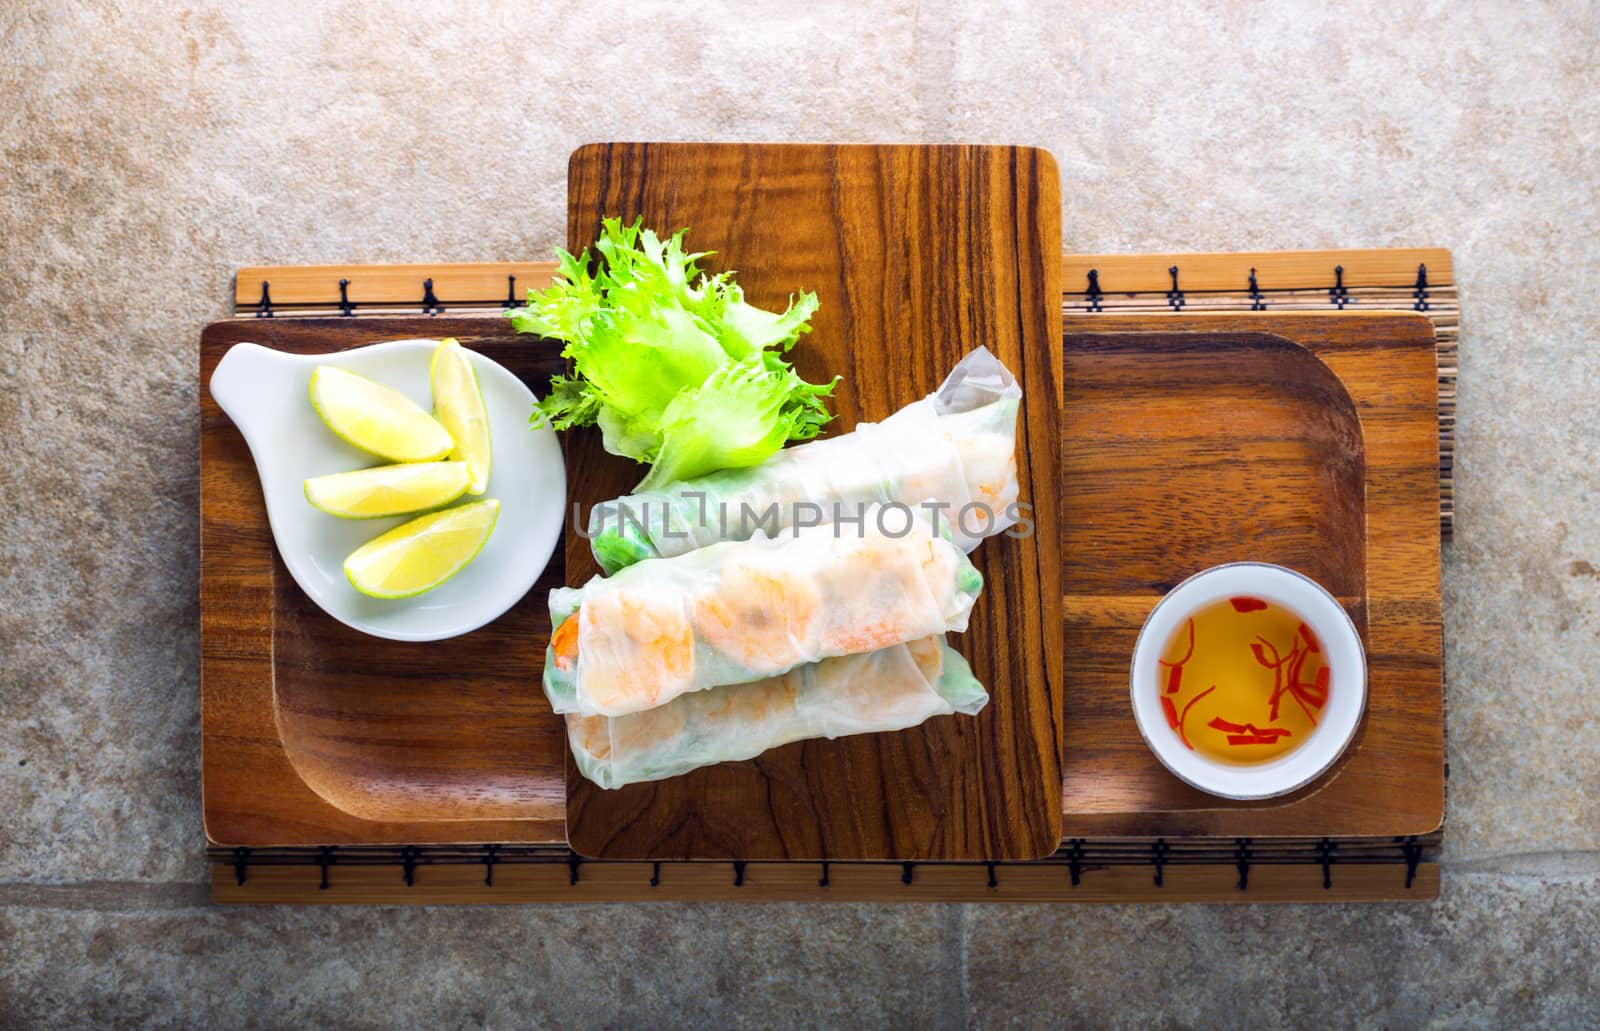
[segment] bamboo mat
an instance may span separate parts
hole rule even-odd
[[[1174,313],[1256,311],[1414,311],[1427,316],[1434,325],[1438,348],[1440,532],[1448,538],[1453,528],[1453,475],[1459,309],[1450,253],[1440,248],[1123,255],[1063,255],[1063,307],[1066,312]],[[233,303],[236,316],[303,317],[493,312],[523,301],[527,289],[546,286],[557,268],[553,262],[374,265],[256,266],[239,269]]]
[[[1439,833],[1419,839],[1211,839],[1069,840],[1050,858],[1030,863],[732,862],[585,861],[563,848],[512,845],[250,849],[210,849],[213,900],[222,903],[401,904],[472,904],[625,901],[1131,902],[1328,902],[1426,900],[1437,898]]]
[[[689,900],[796,901],[1239,902],[1428,900],[1438,895],[1441,833],[1401,839],[1212,839],[1068,840],[1047,860],[1021,864],[594,862],[560,848],[501,845],[252,849],[210,848],[213,900],[223,903],[426,904]],[[1458,302],[1448,250],[1412,249],[1129,255],[1064,255],[1062,308],[1069,313],[1172,313],[1256,311],[1406,311],[1422,313],[1434,323],[1438,354],[1440,529],[1448,537],[1452,528]],[[554,262],[246,267],[237,275],[234,308],[239,318],[322,318],[481,312],[490,317],[551,280]]]

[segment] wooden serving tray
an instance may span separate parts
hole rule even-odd
[[[815,290],[821,302],[810,331],[790,353],[803,376],[817,383],[839,375],[832,432],[848,432],[859,420],[877,420],[931,392],[962,356],[981,341],[1013,371],[1025,392],[1016,441],[1021,499],[1032,503],[1039,533],[1018,540],[1002,535],[985,542],[972,557],[986,580],[967,632],[951,638],[992,696],[979,716],[939,718],[900,732],[798,742],[745,762],[723,764],[667,780],[604,791],[569,770],[567,832],[572,848],[587,857],[652,859],[1019,860],[1049,855],[1060,837],[1061,648],[1056,515],[1060,398],[1059,176],[1049,154],[1029,147],[607,144],[580,148],[569,166],[569,246],[574,252],[597,237],[603,216],[642,217],[650,227],[691,227],[689,249],[714,249],[713,269],[734,269],[751,303],[781,311],[797,289]],[[572,495],[583,508],[628,492],[640,477],[637,464],[606,454],[591,433],[569,438]],[[596,572],[587,541],[568,527],[567,582],[579,585]]]
[[[1439,537],[1434,503],[1438,489],[1437,391],[1434,326],[1419,314],[1076,315],[1066,318],[1062,532],[1067,658],[1064,833],[1069,836],[1406,835],[1430,832],[1443,822],[1444,746]],[[1334,770],[1291,797],[1263,802],[1227,802],[1191,788],[1163,769],[1136,731],[1128,694],[1128,664],[1140,626],[1157,600],[1181,580],[1211,565],[1240,560],[1270,561],[1300,570],[1342,600],[1364,637],[1369,661],[1369,702],[1357,737]]]
[[[476,632],[443,642],[414,644],[382,640],[352,630],[320,610],[295,584],[275,550],[254,465],[241,434],[203,388],[201,392],[201,553],[203,773],[206,835],[218,843],[245,845],[474,842],[560,843],[565,841],[565,734],[537,685],[549,628],[544,596],[564,579],[559,551],[535,587],[508,613]],[[202,335],[200,376],[204,385],[228,347],[245,340],[294,353],[324,353],[386,340],[449,335],[501,363],[541,394],[563,363],[553,348],[514,335],[504,318],[435,318],[236,320],[211,324]]]
[[[517,806],[494,813],[472,801],[473,762],[482,762],[478,720],[497,690],[524,692],[538,677],[537,660],[518,659],[524,640],[494,624],[468,638],[491,675],[471,688],[474,704],[459,708],[449,671],[423,676],[390,659],[345,689],[333,679],[346,661],[339,649],[360,646],[301,598],[275,558],[253,469],[241,438],[202,389],[202,717],[206,829],[224,859],[217,869],[218,901],[426,902],[652,898],[985,899],[1015,897],[1013,887],[1052,900],[1338,900],[1431,898],[1438,891],[1437,834],[1415,846],[1414,881],[1400,862],[1403,842],[1334,837],[1350,803],[1334,791],[1291,801],[1313,861],[1251,869],[1246,888],[1234,862],[1207,859],[1211,866],[1169,866],[1163,879],[1156,858],[1183,852],[1191,818],[1178,808],[1152,818],[1143,862],[1116,840],[1090,837],[1079,877],[1067,868],[1102,820],[1129,822],[1129,812],[1086,812],[1070,790],[1077,766],[1066,765],[1066,839],[1054,859],[1032,866],[961,867],[946,886],[937,867],[833,864],[830,894],[828,868],[806,863],[696,866],[586,863],[573,881],[566,864],[506,868],[484,885],[483,865],[469,857],[462,890],[437,890],[450,867],[412,869],[398,847],[392,866],[350,866],[344,850],[312,846],[419,845],[416,863],[438,863],[436,843],[525,842],[565,857],[563,743],[535,688],[525,722],[489,733],[500,775],[493,785]],[[1195,255],[1064,255],[1063,302],[1070,332],[1128,328],[1099,321],[1129,312],[1149,320],[1149,331],[1186,326],[1195,312],[1420,311],[1432,323],[1438,403],[1431,487],[1406,501],[1408,547],[1427,549],[1426,520],[1450,532],[1457,308],[1449,253],[1438,249]],[[548,281],[550,263],[242,268],[235,287],[238,318],[208,328],[202,342],[202,383],[230,343],[246,340],[297,350],[324,350],[405,336],[460,335],[537,384],[556,363],[505,332],[498,314],[506,299]],[[371,787],[367,799],[301,779],[296,762],[320,752],[354,784]],[[323,723],[324,732],[286,745],[277,728],[275,685],[283,686],[283,700]],[[531,614],[531,650],[543,655],[543,590],[563,577],[561,552],[530,598],[500,622]],[[258,870],[249,855],[271,845],[300,845],[298,866]],[[1226,840],[1229,852],[1260,853],[1265,826],[1242,819]],[[1416,768],[1419,790],[1436,797],[1445,779],[1441,754],[1430,769]],[[1359,855],[1384,841],[1394,854],[1375,866]],[[1437,585],[1413,607],[1437,618]],[[1439,702],[1432,679],[1422,679],[1421,696]],[[1325,798],[1333,804],[1325,824],[1316,807]],[[1416,372],[1404,389],[1426,392]],[[1318,868],[1324,846],[1336,865]],[[1368,544],[1368,570],[1381,551]],[[523,871],[541,887],[522,888]],[[1348,390],[1364,422],[1359,392]],[[318,865],[332,882],[320,889]]]

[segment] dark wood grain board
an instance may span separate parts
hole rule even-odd
[[[412,644],[367,637],[328,616],[302,593],[276,555],[253,462],[243,438],[203,387],[201,393],[201,606],[204,821],[211,841],[231,845],[505,842],[543,843],[564,841],[565,735],[537,684],[549,630],[544,597],[564,576],[559,551],[537,586],[506,614],[476,632],[446,641]],[[560,363],[554,347],[512,334],[503,319],[449,318],[237,320],[210,325],[202,337],[200,375],[205,384],[228,347],[245,340],[296,353],[323,353],[390,339],[449,336],[499,362],[541,392]]]
[[[1443,820],[1443,721],[1438,492],[1437,372],[1433,326],[1420,314],[1069,315],[1064,326],[1065,392],[1061,522],[1066,640],[1064,833],[1069,836],[1405,835],[1430,832]],[[1308,574],[1341,598],[1364,634],[1369,660],[1369,706],[1357,738],[1335,769],[1296,795],[1266,802],[1222,801],[1184,785],[1157,762],[1135,729],[1128,694],[1128,663],[1140,627],[1159,596],[1199,569],[1235,559],[1273,561]]]
[[[852,859],[1028,859],[1048,854],[1058,841],[1060,813],[1061,626],[1056,477],[1060,429],[1060,207],[1057,169],[1048,153],[1020,147],[605,144],[577,150],[569,166],[569,246],[574,252],[596,238],[603,216],[636,217],[661,231],[690,226],[689,248],[715,250],[712,269],[736,269],[751,302],[780,309],[795,290],[815,290],[822,301],[811,332],[792,352],[797,366],[812,381],[842,375],[835,402],[840,433],[862,419],[876,420],[930,392],[970,347],[986,344],[1016,373],[1026,392],[1018,445],[1022,494],[1042,531],[1025,540],[990,539],[974,555],[987,583],[967,633],[954,640],[994,697],[977,719],[943,717],[904,732],[792,744],[745,763],[726,764],[665,781],[602,792],[569,769],[568,832],[573,848],[586,855],[617,858]],[[590,437],[569,440],[569,483],[583,506],[626,492],[641,475],[638,467],[605,454]],[[569,533],[567,581],[580,584],[595,570],[585,541]]]

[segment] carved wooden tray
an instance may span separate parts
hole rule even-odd
[[[1362,322],[1348,314],[1296,327],[1255,321],[1280,315],[1231,315],[1200,327],[1214,339],[1233,337],[1232,358],[1251,352],[1237,337],[1267,330],[1315,353],[1342,383],[1362,429],[1366,518],[1363,620],[1374,655],[1374,702],[1415,703],[1414,720],[1387,730],[1369,719],[1357,753],[1307,795],[1249,810],[1163,792],[1160,769],[1116,736],[1115,706],[1126,705],[1126,662],[1093,657],[1097,618],[1111,635],[1136,624],[1172,572],[1116,583],[1091,569],[1097,547],[1137,551],[1128,541],[1063,537],[1068,655],[1064,831],[1068,839],[1109,835],[1323,835],[1410,833],[1438,825],[1443,788],[1442,707],[1438,653],[1438,529],[1448,525],[1449,450],[1453,430],[1455,303],[1447,252],[1381,252],[1067,258],[1067,401],[1064,506],[1087,514],[1097,503],[1084,471],[1116,472],[1109,444],[1072,414],[1145,407],[1186,382],[1177,371],[1147,393],[1126,377],[1139,349],[1085,335],[1193,334],[1200,324],[1174,308],[1358,306],[1428,310],[1433,332],[1407,318],[1369,316],[1365,339],[1337,341],[1334,330]],[[504,842],[565,846],[564,742],[535,685],[544,645],[543,591],[565,577],[560,555],[530,597],[501,620],[456,643],[482,650],[474,676],[461,680],[459,656],[431,660],[415,646],[384,655],[362,651],[398,647],[350,634],[302,598],[275,557],[251,462],[243,441],[202,388],[202,718],[206,828],[211,841],[233,847]],[[245,270],[237,283],[241,317],[208,327],[200,347],[202,384],[226,347],[242,339],[299,351],[327,350],[400,337],[456,335],[541,388],[558,363],[549,352],[505,334],[496,298],[542,283],[551,267],[536,264]],[[1298,450],[1263,458],[1258,474],[1289,485],[1312,474],[1317,458],[1337,452],[1339,418],[1315,427],[1278,405],[1255,425],[1300,430]],[[1254,397],[1311,397],[1284,380],[1292,368],[1312,368],[1279,344],[1243,364]],[[1265,531],[1256,539],[1281,560],[1318,575],[1319,539],[1349,541],[1329,524],[1312,532]],[[1146,446],[1181,454],[1181,443],[1148,419],[1124,422]],[[1232,556],[1216,542],[1193,533],[1174,537],[1198,564]],[[1196,292],[1168,296],[1168,267],[1181,262]],[[1265,294],[1220,289],[1260,267]],[[1207,503],[1196,511],[1224,537],[1230,509]],[[1199,342],[1168,336],[1177,358],[1199,362]],[[1279,502],[1261,507],[1269,526],[1292,516]],[[341,319],[341,278],[361,308]],[[1116,388],[1132,391],[1122,405],[1104,403]],[[270,278],[278,308],[260,304]],[[1330,898],[1319,882],[1303,898]],[[1214,375],[1205,390],[1227,394]],[[1355,605],[1354,585],[1339,589]]]
[[[565,841],[565,734],[537,686],[549,629],[544,597],[564,574],[559,550],[538,584],[512,610],[480,630],[448,641],[412,644],[369,637],[332,619],[302,593],[276,554],[251,455],[240,433],[201,387],[201,552],[203,781],[207,835],[218,843],[245,845],[477,842],[553,843]],[[203,385],[228,347],[245,340],[296,353],[322,353],[391,339],[452,335],[508,368],[541,394],[562,362],[551,347],[515,337],[505,319],[467,316],[429,319],[256,319],[219,322],[205,329],[200,349]]]
[[[1407,835],[1430,832],[1442,822],[1444,781],[1435,338],[1432,324],[1420,314],[1081,315],[1066,318],[1062,527],[1066,636],[1064,832],[1067,836]],[[1128,692],[1128,664],[1140,626],[1160,595],[1202,568],[1237,560],[1270,561],[1300,570],[1342,600],[1366,641],[1369,665],[1369,704],[1358,736],[1335,769],[1293,796],[1261,802],[1226,802],[1185,785],[1159,764],[1134,726]]]

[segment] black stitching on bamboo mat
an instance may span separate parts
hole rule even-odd
[[[424,292],[422,300],[422,313],[426,315],[435,315],[444,313],[446,309],[434,293],[433,278],[424,279]]]
[[[1329,290],[1329,301],[1340,310],[1344,309],[1350,301],[1349,291],[1343,283],[1343,266],[1339,265],[1335,267],[1336,284]]]
[[[1413,835],[1402,840],[1402,848],[1407,868],[1405,883],[1405,888],[1410,889],[1413,885],[1418,867],[1422,857],[1422,846],[1418,844],[1417,837]]]

